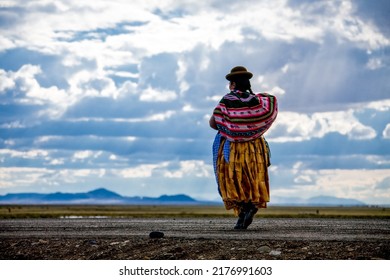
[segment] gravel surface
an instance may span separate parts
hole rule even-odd
[[[85,218],[81,219],[26,219],[0,220],[0,259],[165,259],[211,259],[215,260],[232,259],[318,259],[390,259],[390,219],[313,219],[309,218],[301,219],[294,218],[290,219],[278,218],[256,219],[247,230],[232,230],[236,218],[190,218],[108,219]]]

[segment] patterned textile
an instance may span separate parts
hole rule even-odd
[[[275,97],[265,93],[251,94],[247,92],[232,91],[224,96],[214,110],[213,114],[217,125],[217,128],[224,137],[233,142],[240,142],[249,141],[257,138],[264,134],[270,127],[276,118],[278,112],[277,105],[277,101]]]
[[[225,157],[226,152],[224,147],[228,140],[224,137],[218,137],[220,143],[216,160],[214,165],[220,194],[227,210],[234,209],[235,214],[238,215],[241,203],[250,201],[258,208],[266,208],[270,197],[268,173],[267,168],[269,164],[268,147],[263,136],[252,141],[241,142],[229,142],[229,160],[228,162]]]
[[[221,146],[222,140],[225,138],[218,132],[215,137],[212,148],[213,160],[213,165],[215,177],[217,182],[218,190],[219,194],[222,196],[218,178],[218,159],[219,151],[220,147],[222,147],[222,152],[226,163],[229,163],[230,153],[230,141],[226,139],[222,142],[225,143]],[[271,164],[270,157],[271,159],[271,152],[269,146],[269,145],[265,138],[262,137],[264,141],[265,147],[266,148],[262,149],[266,151],[266,160],[267,166],[268,168]]]

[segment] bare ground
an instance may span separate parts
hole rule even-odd
[[[237,231],[232,229],[235,222],[235,218],[159,218],[156,219],[32,219],[0,220],[0,259],[37,259],[41,260],[52,259],[75,259],[79,260],[92,259],[115,260],[113,259],[158,260],[168,259],[175,260],[190,260],[205,259],[214,260],[235,259],[239,260],[254,259],[314,260],[333,259],[386,259],[390,259],[390,220],[384,219],[256,219],[248,230]],[[165,233],[163,238],[152,238],[148,235],[153,231]]]

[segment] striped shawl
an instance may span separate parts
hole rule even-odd
[[[239,142],[249,141],[257,138],[264,134],[271,126],[277,116],[278,110],[277,105],[277,101],[275,97],[266,93],[251,94],[247,93],[242,93],[241,95],[236,91],[232,91],[223,97],[215,109],[213,113],[219,132],[230,141]]]

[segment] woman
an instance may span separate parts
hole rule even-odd
[[[214,110],[209,122],[211,127],[218,130],[213,146],[214,169],[218,185],[218,189],[227,210],[233,209],[238,219],[235,229],[246,229],[251,223],[259,208],[266,208],[269,197],[269,184],[267,168],[270,164],[269,159],[269,149],[263,135],[273,123],[277,115],[277,99],[273,96],[265,93],[253,94],[249,80],[254,76],[244,66],[235,66],[226,77],[229,82],[230,93],[225,95]]]

